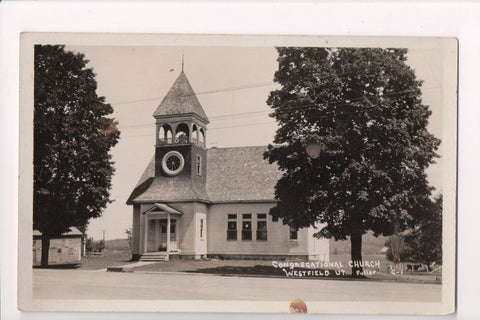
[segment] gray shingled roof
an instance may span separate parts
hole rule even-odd
[[[277,164],[270,164],[262,158],[267,146],[249,147],[215,148],[207,150],[207,192],[212,202],[248,201],[274,200],[274,188],[278,180],[281,176],[281,172],[277,168]]]
[[[207,189],[203,190],[194,184],[189,177],[154,177],[154,159],[151,160],[127,202],[129,204],[136,202],[148,202],[161,201],[168,202],[194,200],[213,202],[270,201],[274,201],[274,188],[276,183],[281,176],[281,172],[277,168],[276,164],[269,164],[263,157],[263,153],[266,149],[265,145],[253,147],[213,148],[207,150]]]
[[[163,116],[168,116],[184,114],[195,114],[207,122],[208,122],[208,118],[192,88],[184,72],[182,71],[164,98],[156,110],[153,115],[154,117]]]
[[[155,177],[146,181],[148,185],[146,189],[142,192],[138,195],[134,194],[138,190],[144,188],[136,188],[130,197],[128,202],[132,201],[137,202],[157,202],[155,201],[164,202],[187,201],[208,201],[208,196],[205,189],[196,188],[191,178],[183,176],[167,177],[159,176],[161,177]]]

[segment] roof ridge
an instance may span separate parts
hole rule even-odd
[[[262,147],[266,148],[269,146],[267,145],[253,145],[249,146],[242,146],[224,147],[213,147],[207,148],[207,150],[224,149],[231,149],[248,148],[258,148]]]

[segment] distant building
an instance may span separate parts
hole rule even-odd
[[[67,233],[62,234],[61,237],[50,239],[49,254],[49,265],[69,264],[73,264],[81,262],[82,233],[76,227],[70,227],[71,231]],[[42,244],[42,233],[37,230],[34,230],[33,235],[33,266],[41,266]]]
[[[275,164],[269,164],[263,157],[265,146],[206,149],[206,134],[209,121],[183,70],[153,115],[156,122],[156,137],[155,154],[126,203],[133,206],[133,218],[134,258],[161,260],[176,257],[195,259],[206,257],[271,259],[294,258],[329,260],[329,240],[313,238],[314,231],[312,227],[296,230],[271,217],[268,212],[276,203],[274,196],[274,187],[281,175]]]

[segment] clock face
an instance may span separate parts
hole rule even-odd
[[[183,170],[184,166],[184,159],[182,155],[178,152],[176,151],[171,151],[166,154],[165,155],[162,160],[162,167],[164,171],[167,175],[173,176],[178,174]]]

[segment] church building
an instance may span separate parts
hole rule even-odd
[[[275,206],[274,188],[281,173],[275,164],[270,164],[262,158],[267,146],[219,148],[206,148],[208,118],[183,71],[182,71],[154,113],[156,136],[154,155],[126,203],[133,206],[133,218],[134,258],[143,260],[200,259],[208,257],[250,259],[290,259],[329,260],[329,243],[327,239],[317,239],[312,236],[317,230],[311,227],[296,230],[269,215],[269,209]]]

